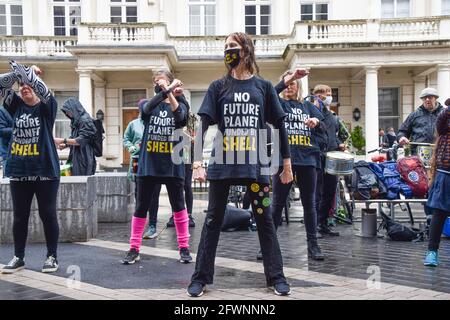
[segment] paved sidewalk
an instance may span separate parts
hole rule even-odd
[[[443,239],[441,253],[441,265],[435,269],[424,268],[422,264],[423,255],[426,249],[426,243],[406,243],[394,242],[383,239],[366,239],[355,236],[357,226],[338,226],[341,237],[318,239],[327,258],[323,263],[307,260],[305,233],[304,226],[299,222],[279,227],[279,236],[285,267],[285,274],[292,287],[292,296],[279,298],[266,288],[262,264],[255,259],[258,248],[257,232],[247,231],[222,233],[216,259],[215,285],[207,287],[207,294],[196,300],[217,300],[222,299],[245,300],[317,300],[321,299],[330,300],[338,299],[351,300],[400,300],[433,299],[450,300],[450,241]],[[10,275],[0,275],[0,299],[73,299],[132,300],[150,299],[161,300],[189,300],[185,292],[195,264],[179,264],[175,228],[166,229],[157,239],[144,241],[141,262],[131,266],[124,266],[119,261],[127,250],[130,226],[126,224],[100,224],[98,238],[86,243],[62,243],[59,247],[60,270],[54,274],[41,274],[40,269],[44,260],[45,244],[27,245],[26,270]],[[192,249],[195,257],[204,217],[203,211],[207,202],[197,195],[194,203],[197,226],[190,229]],[[158,230],[162,229],[169,216],[168,200],[164,196],[161,200]],[[7,263],[13,252],[13,245],[1,245],[0,250],[0,263]],[[293,214],[302,212],[295,203]]]

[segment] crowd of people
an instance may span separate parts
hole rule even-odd
[[[139,117],[128,125],[124,134],[124,146],[130,153],[129,177],[135,184],[135,208],[130,229],[130,246],[121,263],[128,265],[139,262],[142,240],[156,237],[156,225],[161,185],[165,184],[173,214],[167,225],[175,227],[181,263],[191,263],[189,226],[194,227],[192,180],[209,181],[208,206],[198,247],[194,272],[187,290],[189,297],[200,297],[204,292],[205,286],[213,283],[215,259],[230,186],[242,185],[247,187],[247,197],[256,223],[267,286],[272,287],[276,295],[289,295],[291,290],[283,271],[283,260],[277,234],[282,212],[293,183],[300,188],[309,258],[316,260],[326,259],[318,243],[318,238],[340,235],[328,225],[328,216],[334,204],[338,177],[325,172],[325,157],[328,152],[347,150],[342,134],[342,121],[330,109],[333,100],[331,87],[320,83],[305,100],[300,79],[308,75],[306,68],[289,71],[280,76],[280,82],[274,85],[260,77],[252,39],[246,33],[232,33],[226,38],[224,56],[226,75],[210,84],[196,118],[183,94],[183,83],[164,69],[153,74],[155,96],[138,102]],[[57,149],[70,148],[69,160],[73,175],[93,175],[96,167],[95,154],[92,142],[97,130],[91,118],[77,99],[71,98],[60,109],[71,121],[71,136],[66,138],[53,137],[53,128],[58,107],[55,98],[39,76],[42,72],[37,66],[27,67],[11,61],[12,72],[0,75],[0,93],[5,103],[0,110],[0,150],[5,176],[10,178],[14,215],[14,258],[2,269],[2,273],[12,273],[24,268],[25,247],[32,197],[36,194],[47,243],[47,253],[42,272],[54,272],[58,269],[57,248],[59,230],[56,215],[56,196],[59,185],[60,170]],[[380,145],[390,147],[396,142],[403,146],[411,142],[436,143],[433,162],[431,192],[425,209],[430,225],[429,249],[424,260],[426,266],[437,266],[439,242],[445,220],[450,214],[450,109],[438,103],[439,94],[435,89],[427,88],[421,94],[423,105],[409,116],[396,134],[393,128],[388,128],[386,135],[380,128]],[[218,131],[207,170],[203,167],[202,148],[207,130],[211,125],[217,125]],[[267,137],[279,146],[268,151]],[[15,83],[19,84],[19,96],[12,88]]]

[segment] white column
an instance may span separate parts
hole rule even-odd
[[[379,125],[378,94],[378,66],[371,66],[366,68],[366,77],[365,100],[365,126],[366,148],[366,156],[368,151],[375,149],[379,147],[379,140],[378,135]]]
[[[89,71],[78,71],[79,75],[79,100],[87,112],[92,116],[93,116],[93,105],[92,101],[93,93],[92,87],[91,72]]]
[[[437,75],[437,81],[438,85],[437,89],[440,96],[439,101],[442,105],[446,100],[446,99],[450,97],[450,65],[440,65],[438,66]]]

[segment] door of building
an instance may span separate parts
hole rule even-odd
[[[137,109],[124,109],[122,110],[123,128],[124,133],[129,123],[135,119],[139,116],[139,110]],[[130,161],[130,155],[128,151],[124,147],[123,150],[123,165],[129,165]]]

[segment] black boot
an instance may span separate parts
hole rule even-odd
[[[194,227],[196,226],[195,221],[192,215],[192,214],[187,215],[189,216],[189,227]]]
[[[317,242],[317,240],[308,240],[307,244],[308,248],[308,257],[312,258],[314,260],[320,261],[325,259],[325,255],[322,253],[320,248]]]
[[[329,226],[325,224],[322,224],[318,226],[318,233],[322,235],[323,236],[338,236],[340,235],[339,232],[337,232],[333,230]]]

